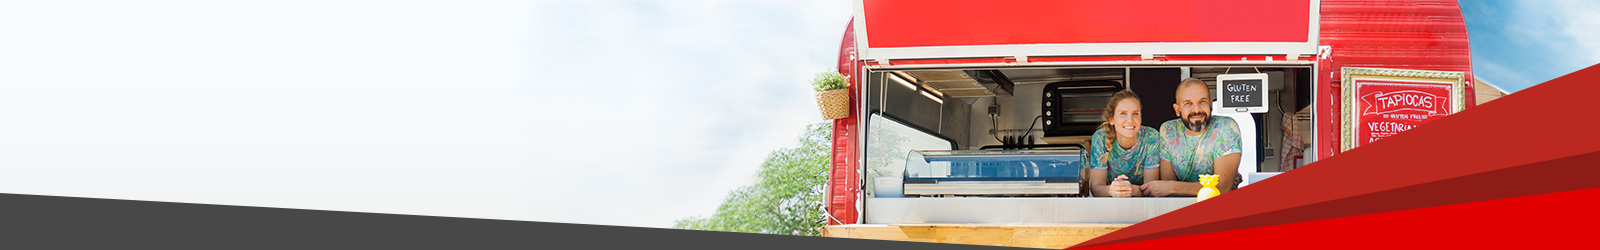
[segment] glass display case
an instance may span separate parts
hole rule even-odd
[[[905,195],[926,196],[954,195],[971,196],[1066,196],[1080,193],[1079,173],[1081,165],[1081,149],[1052,149],[1048,150],[914,150],[907,154],[903,190]]]

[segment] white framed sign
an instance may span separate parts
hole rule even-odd
[[[1252,73],[1250,74],[1226,74],[1217,76],[1216,100],[1220,105],[1216,112],[1251,113],[1264,113],[1268,111],[1268,74],[1262,73]]]

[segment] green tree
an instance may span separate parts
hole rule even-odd
[[[798,147],[777,149],[770,153],[761,165],[754,184],[740,187],[730,193],[710,217],[692,217],[680,219],[674,222],[674,228],[700,230],[814,236],[820,235],[821,227],[825,225],[825,197],[832,128],[831,122],[807,125],[807,132],[800,138]]]

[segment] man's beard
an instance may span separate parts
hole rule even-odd
[[[1208,113],[1198,112],[1192,112],[1185,116],[1182,121],[1188,130],[1198,132],[1203,131],[1208,126],[1210,121]],[[1192,121],[1192,118],[1196,118],[1196,117],[1200,118],[1200,122]]]

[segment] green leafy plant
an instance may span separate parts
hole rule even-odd
[[[832,123],[810,124],[796,147],[773,150],[761,165],[754,184],[738,188],[729,193],[711,216],[705,217],[698,216],[680,219],[674,222],[673,228],[699,230],[813,236],[819,236],[826,221],[825,199],[832,128]]]
[[[818,92],[845,88],[848,84],[845,76],[832,70],[819,73],[811,80],[811,84],[814,90]]]

